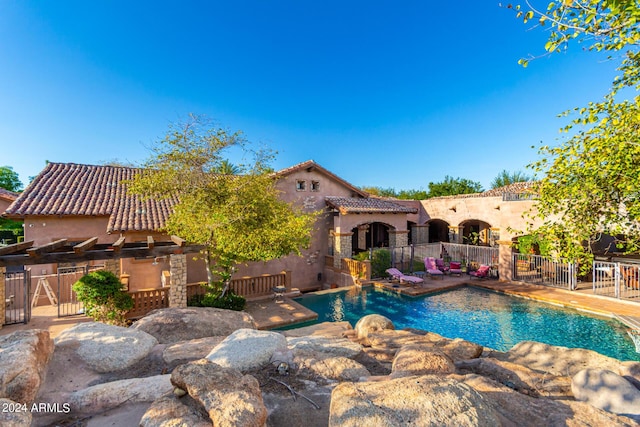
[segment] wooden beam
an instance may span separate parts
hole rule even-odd
[[[123,236],[122,236],[112,245],[114,251],[117,252],[119,252],[122,248],[124,245],[125,241],[125,237]]]
[[[0,247],[0,255],[12,254],[13,253],[20,252],[33,246],[34,241],[32,240],[30,241],[25,242],[9,245],[4,247]]]
[[[152,236],[147,236],[147,248],[149,249],[153,249],[154,247],[154,240]]]
[[[27,253],[28,253],[30,257],[37,257],[42,255],[42,254],[51,252],[65,245],[68,239],[61,239],[56,241],[55,241],[48,244],[33,248],[27,249]]]
[[[171,239],[177,246],[181,247],[185,246],[186,242],[185,240],[177,236],[173,236],[172,234]]]
[[[94,237],[74,246],[73,249],[76,254],[82,253],[83,252],[93,247],[97,244],[98,240],[98,237]]]

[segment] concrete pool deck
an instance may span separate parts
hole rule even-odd
[[[466,276],[448,276],[443,279],[425,279],[424,283],[417,286],[395,283],[384,280],[370,282],[375,286],[412,296],[417,296],[467,285],[471,285],[509,294],[532,299],[609,317],[622,316],[640,321],[640,302],[623,301],[577,291],[571,291],[539,285],[535,285],[486,279],[477,279]],[[293,324],[306,322],[317,318],[317,314],[289,298],[284,298],[280,301],[270,298],[248,302],[245,311],[252,315],[259,329],[266,330]],[[6,335],[18,330],[31,329],[47,329],[55,339],[63,330],[81,322],[92,321],[85,316],[57,318],[57,306],[41,306],[33,309],[31,322],[29,324],[5,325],[0,330],[0,335]]]

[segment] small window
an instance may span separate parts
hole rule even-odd
[[[297,180],[296,183],[296,190],[299,191],[305,191],[306,189],[306,181],[302,180]]]
[[[312,181],[312,185],[311,190],[312,191],[316,192],[320,190],[320,182],[318,181]]]

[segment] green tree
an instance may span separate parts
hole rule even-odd
[[[385,188],[373,186],[363,186],[362,190],[373,196],[384,197],[397,198],[398,194],[394,188]]]
[[[435,183],[431,181],[428,185],[428,198],[453,195],[477,193],[482,191],[482,187],[480,183],[468,179],[458,178],[454,178],[447,175],[443,181]]]
[[[240,168],[229,161],[225,159],[221,161],[219,166],[217,172],[218,173],[225,175],[237,175],[241,173],[241,169]]]
[[[640,126],[640,97],[636,96],[640,81],[640,53],[637,46],[640,41],[640,6],[636,0],[613,0],[609,1],[575,0],[548,4],[546,9],[539,9],[527,4],[526,10],[516,6],[517,16],[528,22],[550,26],[549,38],[544,48],[549,54],[567,49],[572,42],[579,42],[587,51],[606,51],[620,73],[612,82],[611,90],[599,100],[561,114],[570,121],[562,130],[567,133],[567,138],[555,146],[543,145],[539,150],[542,158],[531,165],[536,172],[544,175],[538,190],[537,216],[544,224],[535,231],[551,242],[553,252],[588,265],[592,257],[591,244],[603,233],[615,236],[625,236],[617,243],[633,253],[640,247],[640,145],[637,137]],[[533,57],[519,60],[525,67]]]
[[[491,183],[491,189],[499,188],[508,185],[519,182],[524,182],[531,181],[533,178],[521,171],[509,172],[506,170],[502,170],[494,179]]]
[[[207,266],[210,292],[216,293],[228,283],[238,263],[250,261],[265,261],[293,253],[299,254],[302,248],[308,247],[313,225],[319,213],[304,212],[299,208],[282,200],[276,188],[276,181],[267,163],[274,157],[271,153],[260,150],[252,151],[249,143],[238,133],[230,133],[223,129],[212,127],[206,119],[191,114],[185,122],[171,125],[166,136],[155,144],[142,172],[129,183],[129,191],[145,198],[174,198],[178,200],[166,224],[166,231],[194,243],[203,244],[206,248],[202,254]],[[218,173],[225,163],[224,152],[231,148],[244,150],[253,154],[253,161],[247,165],[236,165],[240,174],[228,175]]]
[[[14,171],[12,167],[6,166],[0,166],[0,187],[13,192],[19,192],[23,189],[23,185],[19,178],[18,174]]]

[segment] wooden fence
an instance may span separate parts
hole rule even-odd
[[[246,298],[253,298],[273,295],[273,288],[278,287],[284,287],[288,290],[291,290],[291,271],[284,271],[280,273],[271,275],[267,274],[258,276],[247,277],[243,277],[231,280],[230,287],[233,292]],[[187,301],[195,295],[206,293],[201,283],[197,283],[187,285]]]
[[[341,268],[342,272],[348,273],[353,277],[359,278],[362,280],[371,280],[371,261],[359,261],[347,258],[343,258],[341,261]]]
[[[166,308],[169,306],[169,287],[159,288],[145,289],[133,292],[129,292],[129,295],[133,298],[134,304],[133,308],[127,313],[126,317],[129,319],[136,319],[144,316],[149,312],[155,309]]]

